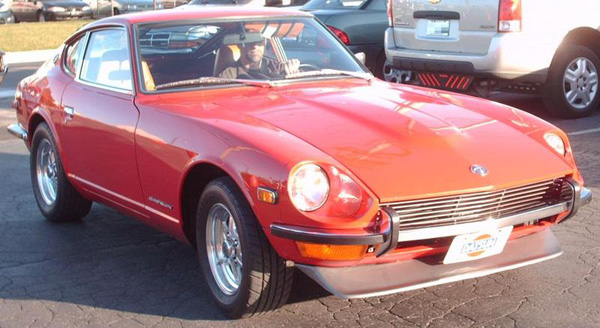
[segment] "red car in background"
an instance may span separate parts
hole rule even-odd
[[[102,202],[196,247],[204,277],[217,304],[231,317],[251,316],[277,308],[286,302],[296,267],[338,297],[363,297],[387,294],[494,273],[550,259],[563,252],[550,227],[569,218],[592,199],[577,168],[567,136],[561,130],[529,114],[501,104],[444,91],[388,83],[374,78],[357,58],[310,14],[279,9],[213,8],[197,10],[153,12],[107,18],[85,26],[65,42],[61,53],[19,84],[14,104],[19,122],[8,127],[11,133],[25,140],[29,148],[33,191],[40,211],[48,220],[58,222],[81,220],[90,210],[92,202]]]

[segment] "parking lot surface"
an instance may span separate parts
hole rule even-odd
[[[588,186],[595,194],[595,199],[568,222],[553,229],[564,248],[564,254],[556,259],[519,269],[470,280],[376,298],[344,300],[331,296],[308,278],[298,273],[290,301],[283,309],[260,317],[230,322],[214,305],[202,280],[193,249],[143,224],[102,205],[95,204],[91,212],[81,223],[53,224],[45,221],[37,208],[31,191],[29,173],[29,155],[24,144],[6,133],[6,126],[15,121],[15,112],[10,108],[11,98],[7,96],[22,77],[32,73],[36,65],[13,66],[0,91],[0,327],[222,327],[287,326],[310,327],[334,326],[355,327],[488,327],[600,327],[600,198],[600,112],[589,118],[568,121],[552,119],[543,113],[541,100],[535,96],[494,95],[493,99],[521,108],[549,120],[569,133],[576,158]]]

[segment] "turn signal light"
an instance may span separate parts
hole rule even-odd
[[[297,241],[296,244],[302,256],[315,259],[324,260],[360,260],[364,255],[367,249],[368,245],[341,245],[319,244]]]

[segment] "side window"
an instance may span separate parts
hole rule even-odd
[[[387,9],[387,4],[386,0],[374,0],[368,5],[367,9],[372,10],[386,11]]]
[[[85,37],[83,37],[71,45],[67,46],[65,62],[65,67],[70,74],[76,75],[78,69],[80,65],[82,54],[82,49],[84,46],[84,41]]]
[[[84,57],[81,75],[81,80],[90,82],[101,85],[128,91],[132,91],[131,68],[127,36],[125,30],[117,29],[96,31],[90,35],[86,52]]]

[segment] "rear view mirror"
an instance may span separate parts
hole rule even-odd
[[[366,54],[364,52],[360,52],[355,54],[354,54],[357,59],[364,65],[366,61]]]
[[[263,42],[264,38],[261,33],[255,32],[246,32],[248,33],[231,34],[225,35],[223,39],[223,45],[242,45],[246,43],[252,43]]]

